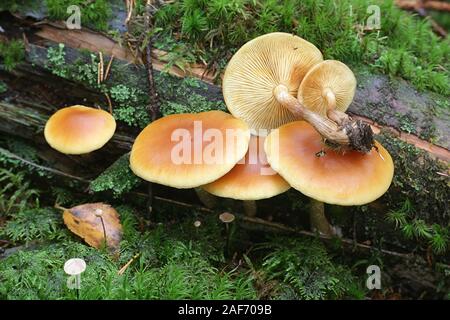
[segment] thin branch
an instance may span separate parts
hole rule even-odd
[[[43,166],[30,161],[23,158],[7,150],[0,147],[0,153],[10,158],[18,160],[26,164],[41,170],[45,171],[50,172],[56,175],[62,176],[86,183],[88,183],[91,181],[84,178],[72,175],[59,170]]]
[[[156,88],[153,71],[152,56],[152,36],[148,35],[143,41],[147,40],[147,44],[145,48],[145,65],[147,73],[147,77],[149,93],[150,100],[147,109],[152,120],[153,121],[160,117],[160,103],[158,94]],[[145,22],[146,32],[149,33],[152,28],[152,21],[151,23],[152,15],[152,9],[151,0],[147,0],[146,7],[145,18]]]

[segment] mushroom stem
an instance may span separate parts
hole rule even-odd
[[[336,107],[336,97],[334,93],[330,88],[325,88],[323,92],[323,96],[324,96],[327,102],[328,108],[334,110]]]
[[[148,220],[150,220],[152,219],[153,205],[153,186],[152,182],[148,182],[148,188],[147,193],[148,191],[147,209],[147,216]]]
[[[324,203],[311,198],[310,207],[310,219],[311,229],[314,231],[318,231],[321,235],[332,236],[334,235],[333,229],[327,219],[325,215]]]
[[[104,238],[104,243],[106,249],[107,246],[107,239],[106,230],[103,218],[101,215],[100,218],[102,226]]]
[[[225,250],[224,254],[225,258],[228,258],[230,253],[230,225],[229,227],[228,223],[225,223],[226,235],[226,239]]]
[[[290,94],[288,88],[283,85],[279,85],[274,88],[273,92],[277,101],[288,109],[296,117],[302,118],[312,125],[322,136],[329,145],[345,149],[356,150],[360,152],[366,153],[370,151],[374,145],[373,134],[370,126],[359,120],[354,121],[346,114],[337,110],[328,110],[328,117],[324,117],[306,108],[294,97]],[[331,103],[331,95],[329,97]]]
[[[210,209],[212,209],[216,207],[218,199],[217,198],[217,197],[208,192],[203,189],[199,187],[195,188],[194,188],[197,195],[202,204],[206,207]]]
[[[61,206],[57,203],[55,203],[54,206],[54,208],[64,211],[68,211],[70,209]]]
[[[257,210],[256,201],[252,200],[244,200],[243,202],[244,212],[246,216],[251,217],[255,217],[257,213]]]

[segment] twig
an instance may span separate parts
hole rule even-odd
[[[160,103],[154,80],[152,60],[152,37],[148,35],[147,44],[145,50],[145,64],[147,73],[147,77],[150,101],[147,107],[148,112],[151,117],[152,121],[156,120],[160,115]],[[152,15],[151,10],[151,0],[147,0],[145,18],[146,31],[148,32],[152,29],[151,20]]]
[[[100,76],[100,82],[101,84],[104,80],[104,63],[103,54],[100,50],[99,54],[100,66],[99,74]]]
[[[69,209],[61,206],[57,203],[55,203],[54,206],[54,208],[58,209],[62,211],[69,211]]]
[[[125,21],[125,25],[126,23],[127,25],[130,20],[131,19],[134,5],[134,0],[126,0],[127,12],[127,16]]]
[[[112,63],[114,59],[114,55],[112,55],[107,66],[107,67],[104,77],[104,81],[106,81],[107,77],[108,79],[109,74],[112,64]]]
[[[112,102],[108,94],[109,93],[104,92],[104,94],[106,98],[108,103],[109,109],[110,114],[112,115],[113,112],[112,107]]]
[[[435,1],[429,0],[431,1],[403,0],[396,0],[395,2],[397,6],[398,6],[403,9],[416,10],[421,8],[439,11],[446,11],[450,12],[450,3],[449,3],[442,1]]]
[[[87,183],[91,181],[84,178],[72,175],[59,170],[43,166],[30,161],[23,158],[5,149],[1,148],[0,149],[0,153],[1,153],[10,158],[12,158],[20,161],[26,164],[45,171],[50,172],[56,175],[62,176],[76,180]]]
[[[97,79],[97,84],[100,85],[101,83],[101,70],[100,61],[97,65],[98,76]]]
[[[118,275],[122,275],[127,269],[135,259],[137,259],[140,255],[140,253],[138,253],[132,257],[118,272]]]
[[[405,10],[409,10],[417,12],[420,16],[428,18],[433,29],[435,33],[436,33],[440,36],[445,38],[447,35],[447,31],[428,15],[425,9],[435,10],[440,11],[446,11],[450,12],[450,4],[445,2],[437,1],[432,1],[410,0],[396,0],[395,2],[398,7]]]

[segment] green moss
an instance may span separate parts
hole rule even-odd
[[[13,40],[8,42],[0,42],[0,58],[2,58],[2,63],[5,69],[9,71],[13,70],[16,66],[18,64],[24,60],[25,56],[25,48],[22,40]]]
[[[60,77],[66,78],[68,74],[69,69],[66,64],[65,57],[65,50],[64,52],[65,45],[61,43],[56,47],[50,47],[47,52],[47,62],[46,67],[52,71],[52,73]]]
[[[36,248],[29,250],[20,250],[2,261],[0,268],[0,298],[7,299],[75,299],[77,294],[66,287],[67,279],[62,267],[67,259],[75,257],[83,258],[87,264],[87,268],[82,277],[81,299],[253,299],[257,297],[252,278],[245,272],[239,271],[226,272],[218,268],[207,253],[212,250],[207,242],[193,240],[181,241],[175,236],[185,232],[180,225],[171,226],[160,226],[149,232],[140,233],[136,230],[137,224],[134,209],[121,205],[118,209],[124,229],[124,235],[121,244],[120,256],[117,260],[106,253],[87,246],[78,241],[76,236],[72,235],[56,244],[48,244],[40,243]],[[141,255],[126,271],[124,275],[118,275],[117,271],[137,253]]]
[[[124,193],[129,191],[138,185],[141,181],[138,177],[134,175],[129,167],[129,154],[125,154],[117,160],[109,167],[104,171],[94,180],[90,184],[90,189],[95,192],[111,191],[116,198]]]
[[[141,89],[132,88],[122,84],[118,84],[108,89],[111,98],[115,103],[113,111],[114,117],[118,120],[122,121],[131,126],[135,126],[143,128],[151,121],[145,106],[148,102],[148,98]]]
[[[357,287],[361,287],[356,281],[347,268],[333,262],[322,243],[317,240],[305,239],[296,239],[285,238],[278,239],[268,244],[268,249],[272,252],[264,258],[262,266],[266,277],[270,280],[277,280],[278,284],[275,290],[280,298],[285,299],[303,299],[307,300],[330,299],[335,299],[352,296],[352,298],[360,298],[364,296],[364,290]]]
[[[344,0],[337,3],[333,0],[289,0],[279,1],[275,0],[261,1],[241,0],[225,1],[221,0],[201,1],[182,0],[164,5],[156,14],[156,26],[161,28],[157,42],[171,52],[177,46],[175,59],[181,60],[180,64],[193,58],[198,61],[207,61],[209,65],[221,69],[235,51],[246,42],[262,34],[279,31],[296,34],[315,44],[323,52],[325,59],[336,59],[352,65],[364,64],[389,75],[402,77],[410,81],[420,90],[426,89],[448,95],[449,75],[441,69],[449,69],[450,53],[449,39],[442,40],[434,34],[428,20],[422,20],[396,7],[394,1]],[[381,15],[381,30],[362,30],[371,14],[366,12],[370,5],[379,5]],[[181,41],[174,41],[175,37]]]
[[[435,254],[442,254],[446,253],[450,245],[450,225],[442,226],[437,224],[429,225],[423,220],[418,218],[414,218],[415,214],[415,209],[410,200],[406,199],[402,206],[398,209],[392,210],[387,214],[387,220],[394,224],[396,228],[400,230],[406,239],[415,239],[415,240],[427,243],[432,249]]]
[[[396,138],[388,133],[384,133],[377,138],[388,150],[393,157],[395,168],[393,183],[388,193],[384,196],[384,200],[392,210],[398,209],[398,204],[403,204],[408,198],[415,210],[413,218],[421,219],[430,223],[439,223],[444,226],[447,226],[450,213],[447,203],[450,196],[450,188],[446,177],[440,173],[445,173],[447,169],[446,165],[439,161],[431,158],[426,152]]]
[[[19,10],[24,8],[29,9],[35,7],[37,4],[37,2],[33,0],[3,0],[0,4],[0,11],[7,10],[12,11],[10,12],[15,12]]]
[[[50,240],[61,239],[67,235],[61,219],[61,212],[50,208],[30,208],[28,209],[19,211],[15,214],[13,219],[8,221],[5,226],[0,232],[1,235],[8,238],[15,243],[20,242],[28,242],[32,240]]]
[[[205,84],[198,80],[199,79],[189,78],[177,79],[165,73],[160,73],[156,78],[157,87],[162,101],[161,112],[164,116],[166,115],[178,113],[197,113],[206,111],[217,110],[226,111],[226,107],[222,100],[212,100],[207,98],[206,96],[208,89]],[[200,92],[206,94],[201,96]]]
[[[0,81],[0,94],[2,94],[6,92],[7,92],[8,88],[8,87],[5,82]]]

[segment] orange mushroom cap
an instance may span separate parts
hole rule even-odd
[[[130,167],[136,175],[148,181],[157,183],[177,188],[194,188],[211,182],[221,177],[231,170],[239,160],[243,158],[248,148],[250,133],[247,125],[242,121],[222,111],[210,111],[196,114],[173,114],[157,120],[148,125],[138,136],[133,145],[130,157]]]
[[[270,133],[266,139],[265,149],[270,165],[295,189],[312,198],[326,203],[342,205],[362,205],[373,201],[385,193],[389,187],[393,178],[394,166],[391,156],[381,144],[375,142],[378,152],[373,148],[369,153],[365,154],[355,151],[343,153],[324,146],[322,138],[311,125],[303,121],[297,121],[285,125]]]
[[[289,184],[279,175],[272,169],[268,163],[264,150],[264,143],[265,137],[251,136],[248,152],[243,160],[239,162],[234,168],[224,176],[217,180],[204,186],[203,189],[212,194],[217,196],[241,200],[256,200],[268,198],[275,196],[286,191],[290,188]]]
[[[114,117],[106,111],[79,105],[68,107],[59,110],[50,117],[46,124],[44,131],[45,138],[51,147],[65,154],[84,154],[101,148],[109,141],[114,134],[116,127],[116,123]]]

